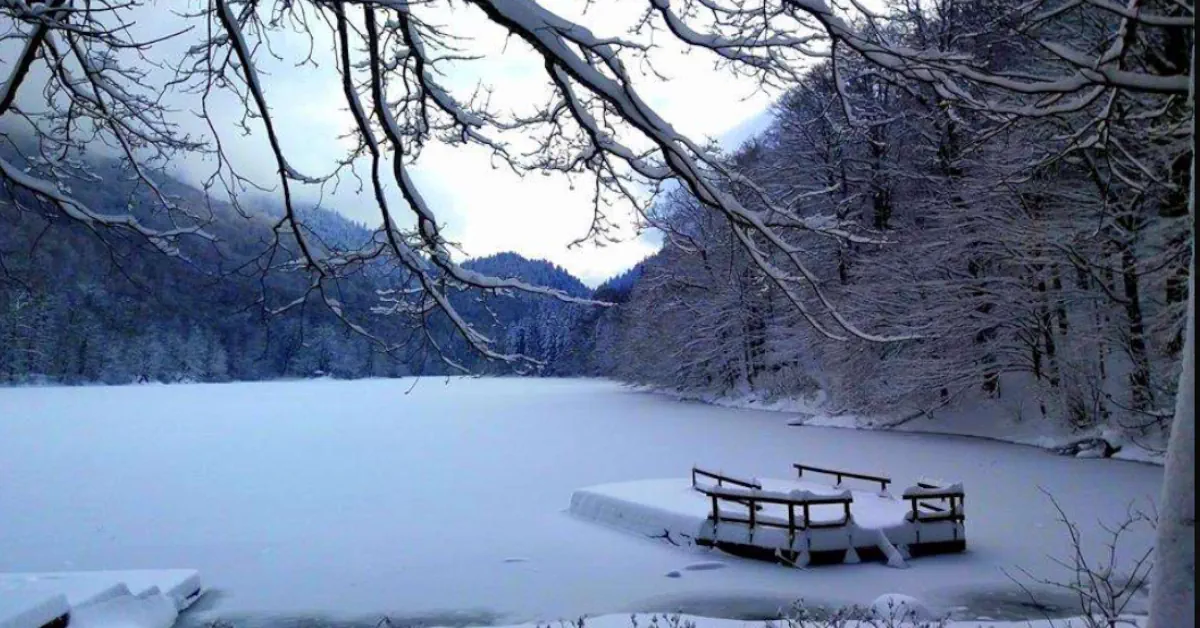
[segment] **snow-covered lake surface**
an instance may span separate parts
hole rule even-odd
[[[1134,463],[1064,458],[1037,449],[969,438],[787,426],[789,416],[682,402],[600,381],[488,379],[426,380],[411,390],[412,380],[317,381],[213,385],[0,389],[0,572],[184,567],[198,569],[211,592],[192,611],[194,621],[219,617],[265,620],[282,617],[377,618],[384,614],[429,625],[503,623],[638,610],[753,617],[800,599],[819,604],[868,603],[882,593],[906,593],[964,617],[1036,615],[1003,571],[1023,568],[1044,577],[1060,574],[1048,556],[1066,554],[1063,531],[1041,487],[1053,494],[1096,545],[1101,541],[1096,520],[1114,521],[1133,503],[1144,506],[1157,496],[1162,469]],[[574,489],[602,483],[685,476],[694,463],[744,476],[786,477],[794,461],[891,475],[902,486],[926,476],[965,483],[969,552],[914,560],[906,571],[870,564],[791,569],[700,550],[683,550],[576,519],[565,512]],[[1130,538],[1132,550],[1149,546],[1151,531],[1141,528]]]

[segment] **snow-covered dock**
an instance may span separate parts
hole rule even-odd
[[[165,570],[139,570],[36,573],[0,573],[0,628],[42,628],[126,626],[140,628],[167,628],[174,624],[179,613],[195,603],[202,593],[201,582],[197,571],[184,569]]]
[[[899,567],[910,557],[966,550],[962,486],[923,482],[906,489],[898,499],[887,492],[888,478],[797,466],[802,478],[805,471],[837,475],[838,484],[832,486],[811,480],[743,479],[693,468],[692,478],[650,480],[601,485],[577,490],[571,498],[570,513],[583,518],[676,544],[715,547],[733,554],[778,561],[796,566],[877,560]],[[843,484],[848,478],[880,484],[880,491],[846,489]]]

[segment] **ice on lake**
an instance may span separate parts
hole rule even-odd
[[[200,607],[205,616],[462,617],[505,623],[637,610],[694,610],[729,616],[762,615],[800,598],[822,604],[869,603],[883,593],[910,595],[942,608],[981,606],[1020,592],[1003,572],[1021,567],[1041,576],[1060,573],[1049,556],[1064,554],[1064,534],[1042,489],[1052,493],[1098,547],[1098,520],[1115,521],[1132,501],[1144,504],[1158,494],[1162,469],[1141,464],[1059,457],[1034,448],[963,438],[787,426],[788,415],[683,403],[600,380],[426,379],[412,389],[412,380],[317,381],[210,385],[0,388],[0,572],[183,567],[198,569],[215,594]],[[577,520],[564,511],[578,487],[651,478],[685,477],[694,463],[752,477],[770,477],[798,462],[888,472],[900,485],[928,476],[963,482],[968,491],[968,553],[915,560],[907,571],[867,564],[795,570],[642,538]],[[1150,544],[1149,529],[1131,536],[1131,550]],[[689,569],[719,560],[724,569]]]

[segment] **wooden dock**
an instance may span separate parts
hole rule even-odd
[[[905,490],[899,501],[887,493],[892,480],[888,477],[796,464],[798,476],[818,474],[836,478],[832,493],[798,489],[787,492],[766,490],[755,480],[742,480],[697,468],[692,471],[693,489],[707,498],[710,504],[706,529],[695,539],[698,545],[715,547],[732,554],[802,566],[876,560],[897,563],[897,554],[904,559],[966,550],[964,496],[961,485],[941,485],[923,481]],[[857,523],[855,514],[856,492],[861,503],[863,493],[844,488],[848,479],[879,486],[878,499],[908,502],[903,518],[892,525],[865,528]],[[715,486],[699,482],[696,478],[720,478]]]
[[[922,481],[906,488],[900,496],[890,495],[891,477],[795,464],[796,478],[788,480],[753,479],[693,466],[689,479],[648,480],[597,486],[579,490],[573,495],[570,512],[580,517],[675,544],[710,547],[741,556],[800,566],[879,560],[900,568],[911,558],[966,550],[964,492],[961,485]]]

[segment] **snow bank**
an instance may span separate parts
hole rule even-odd
[[[683,391],[645,385],[627,384],[630,389],[662,395],[685,401],[696,401],[712,405],[729,408],[782,412],[815,417],[823,414],[822,409],[827,400],[825,394],[819,391],[810,398],[791,398],[766,395],[752,391],[745,391],[738,394],[719,394]]]
[[[0,573],[0,628],[39,628],[54,619],[69,613],[70,626],[76,628],[168,628],[174,624],[179,612],[187,608],[199,598],[201,587],[198,573],[193,570],[135,570],[29,573]]]
[[[620,614],[587,617],[582,620],[584,628],[834,628],[880,628],[884,626],[891,628],[941,628],[943,624],[936,623],[937,617],[923,602],[908,596],[889,594],[876,600],[883,603],[879,610],[884,613],[890,603],[899,608],[910,608],[922,613],[927,613],[931,620],[906,619],[901,615],[876,615],[874,605],[867,610],[863,619],[830,622],[828,625],[815,620],[794,624],[781,620],[764,622],[714,618],[687,614],[652,614],[648,613]],[[995,621],[983,620],[961,621],[947,621],[943,628],[1086,628],[1092,624],[1080,618],[1049,620]],[[579,620],[549,624],[521,624],[506,626],[494,626],[489,628],[580,628]],[[1145,617],[1128,616],[1128,628],[1145,627]]]
[[[130,590],[122,581],[106,578],[73,578],[65,577],[61,574],[52,574],[0,573],[0,591],[5,591],[44,596],[63,595],[70,607],[100,602],[118,597],[132,595]]]
[[[178,610],[171,599],[160,593],[156,592],[145,596],[122,596],[79,607],[72,610],[70,627],[75,628],[171,628],[178,617]]]
[[[71,609],[64,594],[49,594],[37,591],[7,590],[0,588],[0,628],[37,628],[48,624],[68,614]]]
[[[120,597],[138,597],[161,594],[171,600],[173,605],[180,610],[186,609],[198,598],[202,589],[199,574],[196,570],[184,569],[169,569],[165,570],[107,570],[28,573],[0,573],[0,590],[64,594],[71,607],[94,604]]]
[[[703,495],[695,491],[687,480],[674,478],[607,484],[576,490],[571,496],[569,512],[577,517],[627,531],[652,537],[662,537],[676,543],[692,544],[702,531],[708,512]]]
[[[1004,402],[981,400],[964,407],[942,409],[930,417],[924,416],[896,425],[894,418],[848,414],[832,414],[826,409],[824,395],[801,399],[767,398],[753,392],[728,395],[691,393],[634,385],[634,389],[689,401],[697,401],[722,407],[785,413],[795,415],[787,423],[793,426],[822,427],[846,429],[894,431],[969,436],[1037,447],[1065,455],[1082,458],[1108,457],[1123,460],[1161,465],[1164,459],[1162,451],[1156,451],[1131,440],[1117,428],[1101,426],[1081,434],[1066,426],[1034,418],[1024,419],[1011,406],[1020,406],[1025,400],[1018,399]]]

